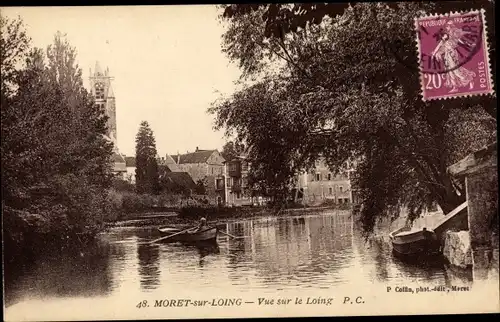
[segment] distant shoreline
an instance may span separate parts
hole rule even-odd
[[[235,221],[241,219],[252,219],[266,217],[283,217],[288,216],[293,217],[317,211],[332,210],[348,211],[352,208],[329,206],[321,207],[309,207],[284,209],[276,213],[267,208],[258,207],[252,208],[242,208],[236,207],[227,209],[234,209],[234,212],[230,214],[224,213],[218,213],[206,216],[209,223],[218,224]],[[160,225],[184,225],[196,223],[198,218],[191,218],[179,215],[175,212],[152,212],[145,212],[130,214],[127,219],[110,222],[106,222],[106,228],[133,227],[140,227]]]

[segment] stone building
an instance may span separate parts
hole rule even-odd
[[[250,164],[244,156],[239,156],[225,162],[225,171],[226,181],[225,196],[226,204],[238,206],[245,205],[251,205],[258,202],[259,198],[253,194],[248,185],[248,175]]]
[[[315,163],[315,167],[307,172],[305,171],[299,174],[296,179],[299,198],[305,203],[310,204],[319,203],[328,200],[338,204],[351,203],[353,202],[353,192],[350,178],[352,171],[351,165],[346,165],[346,169],[339,174],[334,174],[326,164],[324,158],[319,158]]]
[[[170,155],[178,169],[181,171],[189,173],[195,183],[203,182],[205,186],[206,192],[211,201],[221,204],[225,202],[224,183],[224,164],[225,160],[219,152],[218,150],[202,150],[197,147],[195,152],[175,155]]]
[[[125,180],[129,181],[131,183],[135,183],[136,158],[132,156],[125,156],[126,166],[127,171],[125,176],[126,176]],[[159,167],[164,167],[167,172],[182,172],[177,165],[173,159],[168,155],[165,157],[157,157]]]
[[[454,176],[465,180],[465,186],[467,205],[467,221],[468,231],[454,232],[448,234],[446,243],[456,246],[452,239],[461,240],[466,240],[465,246],[469,248],[473,269],[473,279],[490,283],[496,282],[498,288],[499,260],[499,240],[498,217],[498,176],[497,143],[495,142],[469,155],[448,168],[448,173]],[[462,247],[455,247],[454,252],[448,252],[449,258],[456,257],[457,249],[464,253]]]
[[[108,117],[107,130],[106,138],[113,143],[113,153],[111,162],[113,163],[113,172],[119,177],[125,179],[127,171],[125,156],[120,153],[118,149],[117,140],[116,111],[116,102],[114,93],[112,88],[111,81],[114,78],[109,75],[109,70],[107,67],[104,73],[97,61],[93,74],[91,69],[90,71],[90,83],[91,93],[94,97],[96,106],[104,108],[106,114]]]
[[[136,161],[135,157],[127,156],[125,157],[126,165],[126,171],[124,180],[125,180],[132,184],[135,184],[135,177]]]

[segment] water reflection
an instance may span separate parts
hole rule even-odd
[[[33,262],[26,261],[17,269],[6,271],[6,296],[19,301],[33,297],[45,297],[49,296],[68,297],[103,295],[114,297],[133,292],[147,293],[154,290],[173,291],[179,288],[202,293],[213,294],[224,289],[243,292],[274,292],[285,289],[332,288],[341,285],[368,287],[375,281],[389,281],[393,283],[432,283],[442,285],[462,285],[471,281],[470,271],[452,269],[444,263],[435,261],[433,266],[418,262],[415,266],[392,257],[390,244],[384,239],[365,240],[353,226],[353,220],[348,212],[333,211],[325,213],[281,218],[272,217],[228,223],[223,229],[228,233],[243,238],[232,238],[221,234],[215,244],[186,245],[177,243],[151,244],[146,243],[158,237],[156,227],[114,229],[100,236],[98,245],[84,248],[85,252],[41,252]]]
[[[109,253],[110,249],[108,244],[96,242],[83,245],[81,248],[65,249],[45,248],[43,253],[34,258],[24,259],[9,264],[9,267],[4,270],[5,286],[5,301],[7,306],[14,302],[17,298],[26,296],[31,297],[90,297],[106,295],[111,292],[111,275],[109,261]]]
[[[352,220],[348,214],[336,214],[336,216],[317,216],[278,218],[270,218],[227,224],[227,230],[231,235],[240,236],[247,236],[247,238],[237,239],[228,238],[224,240],[227,248],[229,273],[231,279],[238,280],[243,271],[253,270],[254,277],[268,285],[283,284],[283,287],[302,285],[308,286],[317,282],[326,287],[329,274],[334,274],[336,268],[347,266],[352,245]]]
[[[159,260],[160,256],[159,254],[160,250],[159,245],[153,244],[142,243],[137,246],[138,264],[138,271],[140,278],[140,284],[142,289],[147,290],[152,290],[158,288],[160,285],[160,262]]]

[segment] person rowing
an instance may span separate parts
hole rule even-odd
[[[206,218],[202,217],[197,227],[191,231],[192,233],[201,231],[206,229],[207,227],[208,229]]]

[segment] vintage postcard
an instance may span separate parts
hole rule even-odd
[[[1,7],[1,149],[4,316],[5,321],[44,321],[403,315],[500,312],[498,211],[497,122],[495,75],[494,1],[314,3],[68,7]]]

